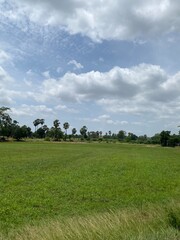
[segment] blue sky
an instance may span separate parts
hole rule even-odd
[[[180,4],[178,0],[171,1],[165,0],[158,1],[128,0],[94,0],[90,1],[76,0],[59,1],[55,0],[0,0],[0,106],[7,106],[11,108],[11,116],[19,121],[20,125],[26,124],[33,127],[32,122],[37,118],[44,118],[46,123],[50,128],[54,119],[59,119],[62,124],[67,120],[70,124],[71,128],[75,127],[79,130],[83,125],[87,126],[89,131],[94,130],[100,130],[104,133],[110,131],[117,133],[120,129],[140,135],[146,134],[150,136],[163,130],[169,130],[176,134],[179,130],[177,126],[180,125],[180,68],[179,64],[180,48],[179,42],[180,38]]]

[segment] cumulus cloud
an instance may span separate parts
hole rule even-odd
[[[154,89],[162,89],[161,85],[165,83],[168,79],[167,74],[158,66],[143,64],[135,67],[129,68],[125,68],[115,67],[108,72],[103,73],[98,71],[93,71],[81,74],[70,73],[66,73],[63,77],[57,80],[52,78],[46,79],[43,83],[43,90],[47,95],[59,97],[63,100],[82,101],[93,100],[97,100],[101,99],[106,98],[130,99],[139,96],[140,92],[142,98],[145,93],[149,98],[154,96],[152,94],[156,95]]]
[[[11,15],[14,19],[18,19],[18,16],[23,14],[29,16],[30,20],[41,25],[54,25],[59,26],[72,34],[80,33],[87,36],[96,41],[99,41],[105,39],[131,40],[138,39],[144,39],[161,35],[177,32],[180,30],[180,20],[179,16],[180,8],[179,0],[169,1],[171,0],[155,0],[149,1],[139,0],[135,1],[129,0],[93,0],[89,1],[79,0],[68,0],[64,1],[54,0],[46,0],[42,1],[32,0],[11,0],[11,3],[14,3],[14,8],[16,11],[11,10]]]
[[[60,100],[62,104],[57,105],[55,111],[60,110],[72,113],[77,113],[77,110],[66,105],[63,103],[75,103],[94,102],[108,112],[141,115],[146,114],[153,114],[161,118],[166,118],[175,114],[180,113],[180,109],[179,105],[180,99],[180,71],[173,75],[168,75],[160,66],[147,64],[142,64],[129,68],[114,67],[110,71],[106,72],[93,71],[81,74],[67,73],[59,79],[51,78],[47,72],[46,78],[38,88],[34,88],[31,92],[27,91],[24,94],[22,89],[12,91],[11,85],[13,80],[5,70],[0,66],[0,90],[1,96],[0,100],[1,104],[7,103],[11,104],[14,99],[32,99],[30,100],[43,104],[50,103],[57,104]],[[105,121],[108,123],[117,124],[117,122],[112,122],[108,115],[103,115],[93,120],[96,121]],[[26,85],[30,86],[27,81]],[[118,124],[122,124],[119,121]]]
[[[119,112],[123,113],[142,114],[150,112],[155,114],[172,115],[178,109],[180,98],[180,73],[170,76],[159,66],[147,64],[141,64],[131,68],[125,68],[115,67],[108,72],[98,72],[93,71],[81,74],[69,73],[65,74],[61,79],[47,79],[43,81],[41,95],[46,96],[46,101],[48,98],[56,98],[66,102],[83,102],[94,101],[108,111],[116,113]]]

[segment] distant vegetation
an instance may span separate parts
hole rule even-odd
[[[95,141],[104,142],[102,141],[109,142],[117,142],[115,141],[132,143],[149,144],[160,144],[163,146],[167,146],[174,147],[180,145],[180,130],[178,136],[177,134],[173,134],[169,131],[163,131],[160,133],[158,133],[151,137],[149,137],[146,135],[138,136],[133,133],[129,132],[128,133],[121,129],[118,133],[113,133],[109,130],[110,131],[104,133],[101,131],[88,131],[87,126],[82,126],[78,131],[76,128],[72,128],[71,133],[67,133],[70,126],[68,122],[61,124],[58,119],[54,119],[52,127],[49,128],[45,123],[45,119],[35,119],[33,123],[35,128],[34,127],[34,131],[29,127],[25,125],[19,126],[18,122],[10,117],[9,112],[10,109],[6,107],[0,107],[0,141],[5,141],[10,138],[12,138],[18,141],[29,138],[39,139],[43,139],[47,141],[62,141],[60,140],[67,141]],[[63,130],[61,127],[62,124]]]

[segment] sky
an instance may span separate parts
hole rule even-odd
[[[104,134],[109,131],[116,133],[121,130],[134,133],[139,136],[146,134],[150,136],[165,130],[178,134],[180,122],[180,17],[180,0],[153,0],[149,1],[143,0],[93,0],[89,1],[75,0],[0,0],[0,106],[6,106],[11,109],[10,114],[12,118],[17,120],[20,125],[27,125],[33,128],[33,121],[38,118],[45,118],[45,124],[51,127],[55,119],[59,119],[62,128],[64,122],[69,122],[70,126],[69,133],[74,126],[78,131],[82,126],[86,125],[89,131],[102,131]]]

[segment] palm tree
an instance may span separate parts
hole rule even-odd
[[[34,123],[35,131],[36,133],[36,128],[38,124],[37,118],[35,121],[34,119],[33,125]]]
[[[43,125],[42,129],[44,130],[46,136],[47,132],[48,134],[49,129],[47,125]]]
[[[57,118],[56,121],[55,119],[53,123],[54,127],[52,129],[54,133],[54,138],[56,141],[60,139],[63,135],[63,134],[60,127],[60,122]]]
[[[67,130],[69,127],[70,126],[68,122],[65,122],[63,125],[64,130],[65,128],[65,130],[67,136]]]
[[[0,110],[0,117],[1,117],[7,113],[4,113],[8,110],[10,110],[10,108],[6,107],[1,107]]]
[[[77,131],[76,128],[72,128],[72,136],[74,137]]]
[[[75,135],[77,131],[76,128],[73,128],[72,131],[72,135]]]
[[[44,119],[37,119],[33,121],[33,123],[35,127],[35,132],[36,132],[39,124],[43,125],[45,121]]]
[[[53,124],[55,129],[59,128],[60,124],[59,120],[57,119],[55,120],[54,120]]]
[[[44,119],[39,119],[39,124],[43,125],[45,121]]]
[[[85,126],[83,126],[80,130],[80,134],[84,137],[82,138],[86,138],[88,136],[86,135],[88,128]]]

